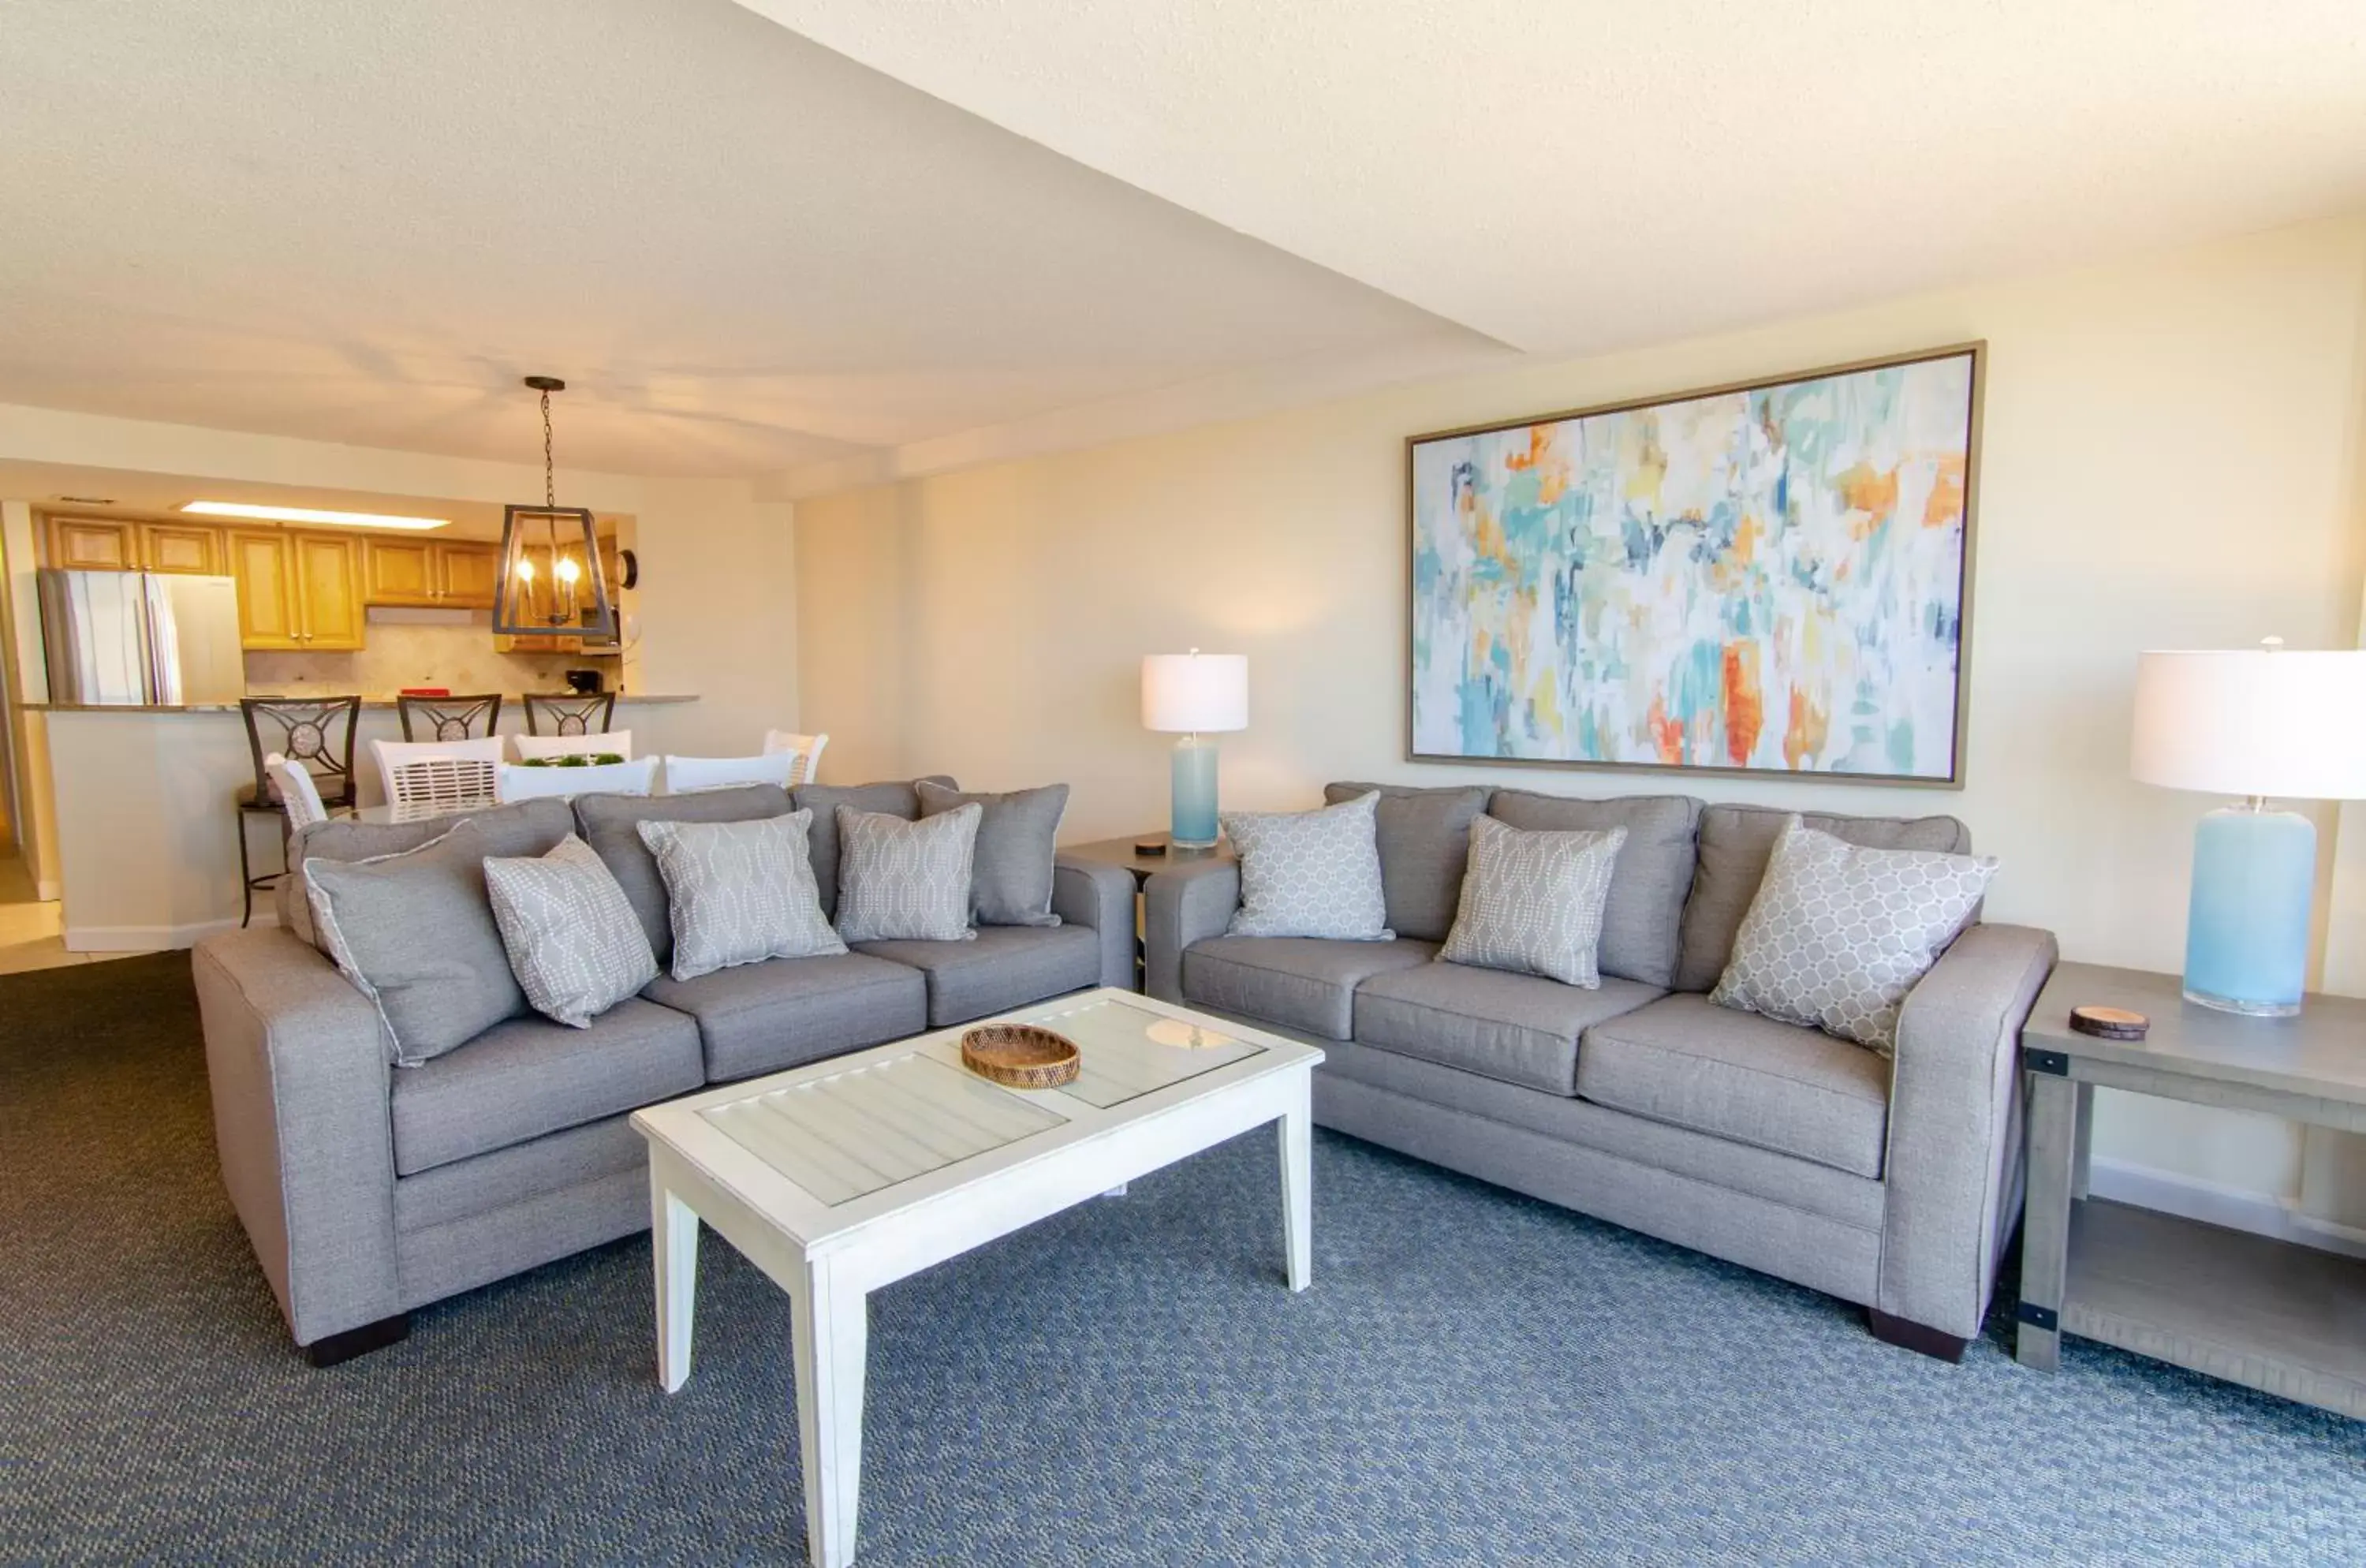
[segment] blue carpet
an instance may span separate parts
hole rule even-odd
[[[2013,1365],[1999,1330],[1954,1368],[1879,1344],[1841,1303],[1334,1135],[1316,1140],[1315,1285],[1301,1297],[1284,1290],[1273,1141],[1255,1134],[874,1296],[860,1562],[868,1564],[1583,1562],[2352,1562],[2366,1561],[2366,1426],[2116,1353],[2074,1345],[2051,1378]],[[0,981],[0,1561],[21,1562],[802,1562],[787,1302],[711,1232],[703,1251],[695,1371],[676,1397],[655,1388],[648,1242],[626,1240],[421,1313],[406,1344],[324,1372],[297,1359],[217,1180],[186,963],[166,955]]]

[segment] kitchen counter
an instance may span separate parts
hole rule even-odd
[[[60,713],[147,714],[182,714],[240,713],[238,702],[173,705],[98,705],[39,702],[20,705],[26,711]],[[687,704],[700,700],[695,694],[615,694],[618,706]],[[364,696],[364,710],[393,711],[397,706],[397,697],[390,694]],[[253,696],[291,700],[346,694],[325,693],[253,693]],[[505,708],[523,700],[517,694],[502,694]]]

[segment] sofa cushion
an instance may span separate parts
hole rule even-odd
[[[349,818],[332,818],[296,829],[287,848],[287,864],[299,869],[299,875],[280,878],[276,891],[280,925],[304,941],[321,946],[311,922],[306,881],[299,871],[307,860],[349,863],[403,852],[441,838],[458,819],[445,818],[408,823],[366,823]],[[467,816],[485,836],[489,854],[521,856],[544,854],[575,828],[574,818],[562,800],[534,800],[482,808]]]
[[[984,807],[974,802],[918,821],[840,806],[837,809],[839,896],[835,919],[838,933],[849,942],[888,940],[957,942],[975,940],[972,917],[975,846]]]
[[[1453,923],[1465,869],[1470,823],[1485,807],[1490,795],[1487,787],[1414,787],[1358,783],[1335,783],[1325,785],[1325,802],[1339,804],[1378,792],[1377,834],[1388,926],[1399,935],[1425,941],[1443,941]]]
[[[392,1076],[390,1105],[396,1170],[404,1177],[698,1089],[704,1083],[697,1027],[688,1017],[645,1000],[629,998],[577,1030],[537,1017],[518,1018],[490,1028],[463,1047],[420,1066],[398,1069]]]
[[[814,812],[810,833],[810,850],[821,908],[834,921],[838,906],[840,846],[836,808],[841,805],[861,812],[880,813],[912,820],[920,816],[920,803],[915,780],[850,785],[803,784],[791,793],[796,806]],[[950,789],[959,788],[951,776],[927,775],[928,781]]]
[[[571,834],[541,857],[487,857],[482,863],[490,899],[512,969],[534,1010],[569,1027],[586,1028],[592,1018],[641,990],[659,971],[634,911],[604,863],[579,838]]]
[[[707,1081],[719,1082],[756,1076],[921,1032],[927,1026],[927,987],[922,975],[909,967],[860,953],[776,959],[719,970],[684,982],[662,976],[645,990],[647,998],[692,1016],[703,1045]]]
[[[1389,942],[1222,936],[1197,942],[1182,957],[1182,997],[1187,1002],[1267,1021],[1324,1038],[1347,1039],[1352,1035],[1354,1001],[1358,987],[1371,976],[1431,963],[1437,950],[1435,943],[1402,938]]]
[[[737,822],[642,821],[636,829],[656,860],[665,887],[674,942],[669,975],[686,981],[716,969],[778,958],[841,954],[847,948],[819,910],[807,849],[810,812],[796,810],[783,816]]]
[[[1580,1037],[1592,1025],[1644,1006],[1664,994],[1660,988],[1626,979],[1606,978],[1596,988],[1582,988],[1543,977],[1442,962],[1376,976],[1359,988],[1354,1003],[1354,1039],[1358,1043],[1564,1097],[1574,1093]]]
[[[915,783],[924,817],[933,817],[975,802],[983,813],[975,838],[972,869],[972,916],[978,926],[1053,927],[1062,922],[1052,909],[1057,836],[1071,792],[1065,784],[1003,793],[963,793],[922,779]]]
[[[757,820],[787,815],[793,808],[788,791],[773,785],[759,784],[701,792],[689,795],[639,796],[600,795],[577,797],[572,807],[583,838],[606,863],[631,904],[661,970],[671,967],[673,943],[667,891],[654,854],[637,831],[640,823],[654,820],[703,823]]]
[[[1532,830],[1605,830],[1620,826],[1627,829],[1606,908],[1597,960],[1600,972],[1667,988],[1677,970],[1681,923],[1695,874],[1695,834],[1704,807],[1697,799],[1678,795],[1643,795],[1584,801],[1518,790],[1497,790],[1488,805],[1488,814],[1515,828]]]
[[[1681,952],[1672,989],[1705,993],[1716,985],[1729,962],[1736,936],[1758,889],[1776,841],[1795,816],[1806,826],[1863,847],[1969,852],[1971,838],[1964,824],[1949,816],[1911,818],[1852,817],[1748,807],[1711,806],[1700,813],[1697,862],[1690,897],[1684,905]]]
[[[1808,1159],[1860,1176],[1877,1179],[1881,1175],[1889,1083],[1888,1063],[1870,1050],[1812,1030],[1718,1006],[1698,995],[1676,994],[1590,1029],[1582,1039],[1575,1086],[1583,1098],[1617,1110]]]
[[[1519,830],[1484,814],[1472,823],[1470,856],[1454,925],[1438,956],[1445,962],[1538,976],[1589,990],[1601,985],[1598,955],[1606,898],[1626,830]]]
[[[393,1063],[413,1066],[458,1048],[494,1025],[528,1010],[526,998],[513,973],[490,905],[483,865],[492,852],[487,836],[470,820],[449,822],[444,835],[414,849],[359,862],[304,862],[316,930],[335,966],[376,1006]]]
[[[980,928],[971,941],[890,940],[861,943],[857,951],[918,970],[927,981],[929,1026],[944,1027],[1100,984],[1098,934],[1081,925],[1049,928],[994,926]]]
[[[1239,903],[1231,919],[1227,934],[1388,941],[1395,934],[1388,928],[1376,825],[1377,793],[1306,812],[1222,812],[1218,818],[1238,857]]]

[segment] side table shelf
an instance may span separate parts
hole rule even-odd
[[[2054,1370],[2064,1334],[2086,1338],[2358,1418],[2366,1418],[2366,1260],[2086,1195],[2086,1128],[2096,1087],[2278,1115],[2349,1131],[2366,1131],[2366,1000],[2311,996],[2298,1018],[2261,1019],[2223,1013],[2185,1002],[2176,976],[2082,964],[2060,964],[2047,983],[2022,1034],[2029,1166],[2016,1358],[2034,1369]],[[2152,1029],[2144,1041],[2103,1041],[2067,1029],[2071,1007],[2114,1006],[2147,1014]]]

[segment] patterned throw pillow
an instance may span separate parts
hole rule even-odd
[[[838,933],[847,942],[889,940],[957,941],[975,939],[970,921],[975,846],[983,808],[975,801],[916,821],[841,806],[837,808],[839,846]]]
[[[654,857],[667,889],[673,942],[671,977],[682,982],[719,969],[778,958],[842,954],[847,949],[822,915],[808,852],[809,810],[777,817],[732,822],[643,820],[636,829]]]
[[[593,1018],[637,993],[659,974],[649,942],[621,886],[600,857],[580,839],[571,834],[540,857],[484,859],[483,870],[492,911],[514,976],[535,1010],[570,1028],[588,1028]]]
[[[1482,814],[1470,825],[1469,859],[1456,919],[1437,958],[1444,962],[1536,975],[1583,988],[1600,987],[1597,955],[1614,868],[1627,837],[1627,829],[1522,830]]]
[[[1242,901],[1229,926],[1229,934],[1246,936],[1295,936],[1368,941],[1394,940],[1388,926],[1376,825],[1380,794],[1376,791],[1341,804],[1302,813],[1224,813],[1220,820],[1239,858]]]
[[[1926,851],[1868,849],[1807,827],[1795,815],[1786,824],[1735,942],[1733,955],[1709,999],[1796,1024],[1814,1026],[1889,1055],[1894,1049],[1900,1009],[1907,995],[1968,921],[1998,868],[1994,858]]]

